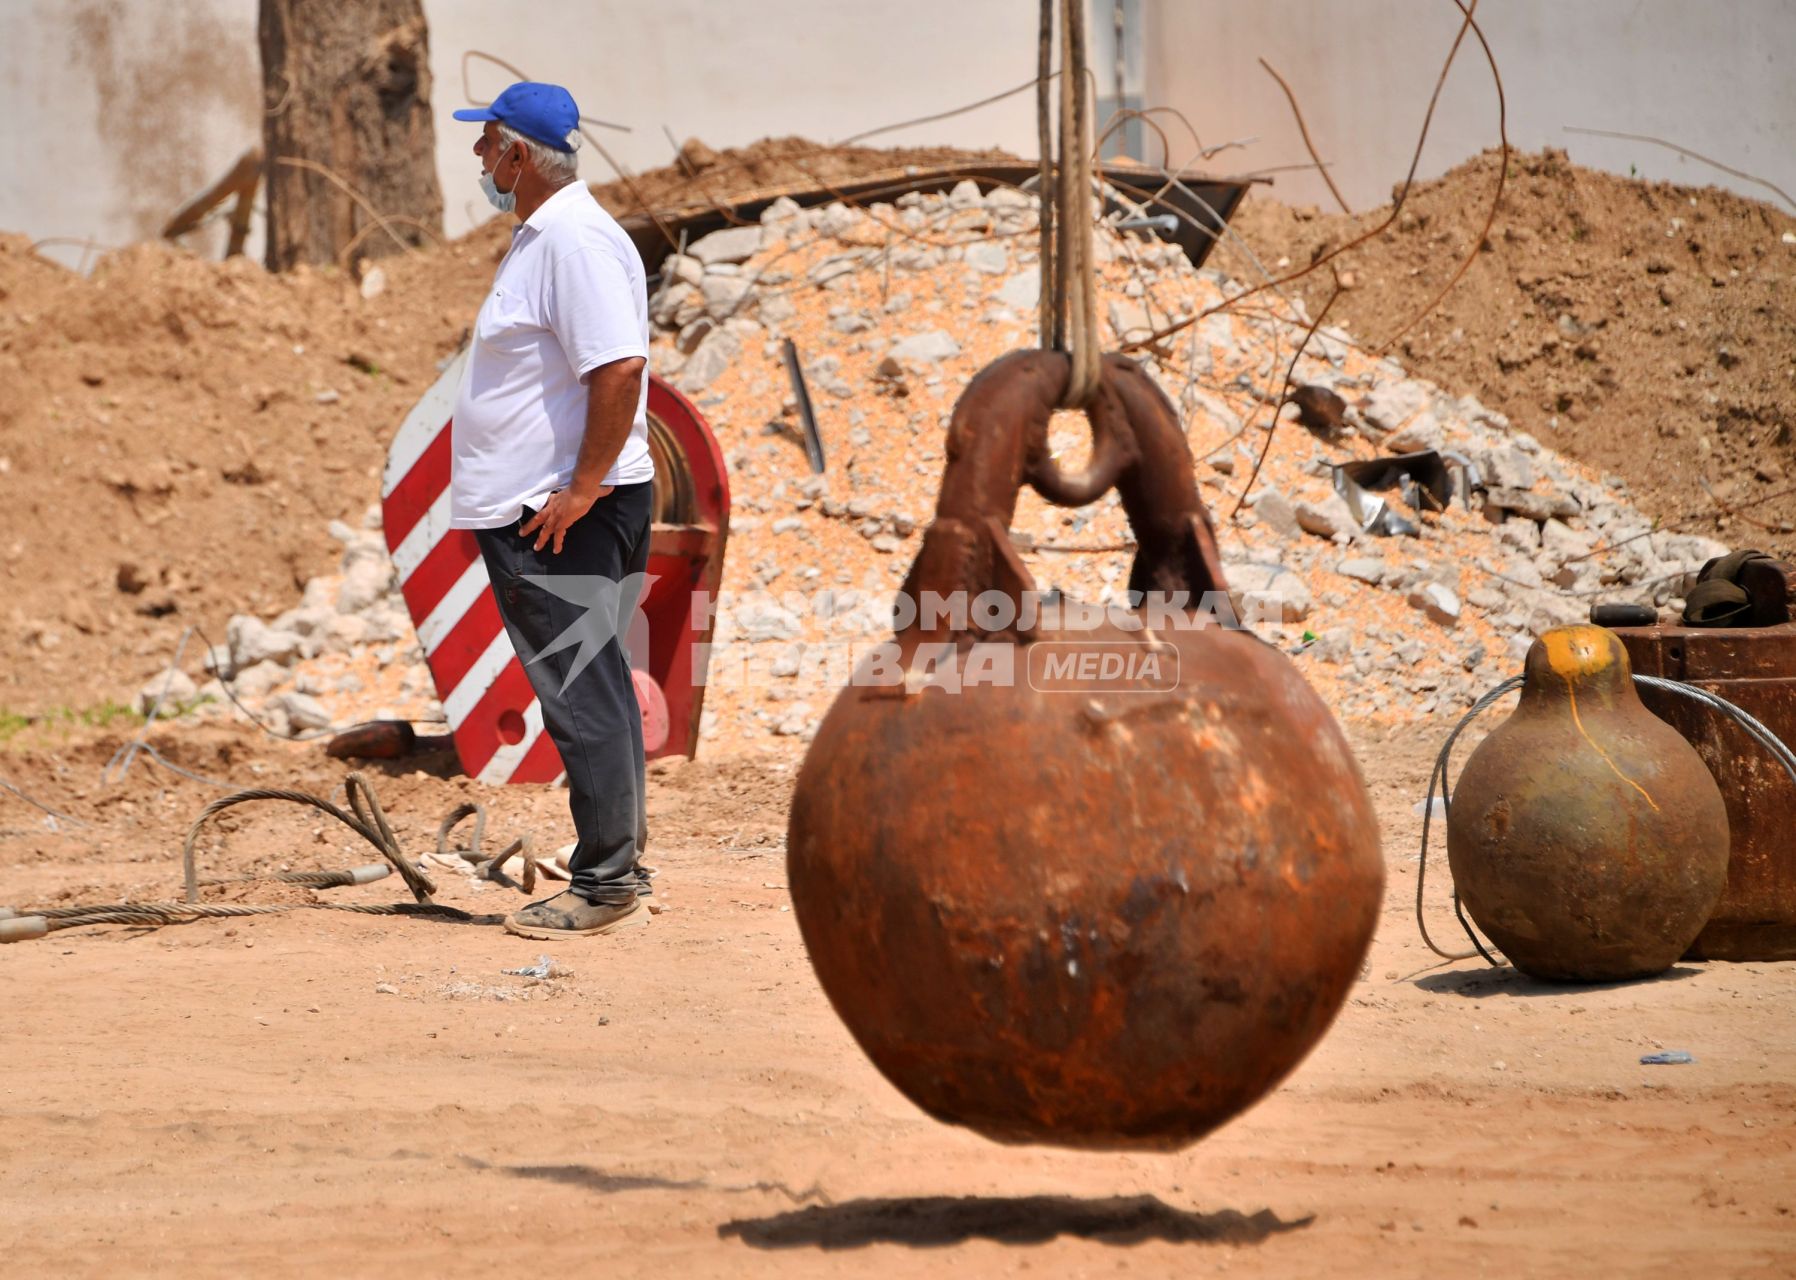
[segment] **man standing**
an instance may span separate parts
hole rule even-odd
[[[456,110],[456,120],[483,122],[475,147],[487,199],[519,221],[478,317],[453,421],[452,526],[474,529],[508,634],[534,686],[548,731],[565,765],[576,839],[569,890],[521,909],[505,921],[508,931],[537,939],[599,933],[644,921],[648,882],[638,863],[646,835],[642,725],[622,636],[634,611],[649,549],[652,465],[646,425],[648,326],[644,267],[629,237],[576,177],[578,107],[560,86],[526,82],[510,86],[487,108]]]

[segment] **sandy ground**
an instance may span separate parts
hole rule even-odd
[[[1208,1140],[1176,1156],[1098,1156],[998,1146],[928,1120],[885,1084],[854,1047],[813,981],[785,895],[782,845],[793,754],[656,766],[652,802],[665,913],[625,934],[547,949],[572,973],[540,983],[504,975],[546,949],[488,927],[315,912],[167,928],[72,930],[0,951],[0,1255],[13,1275],[476,1274],[504,1268],[690,1276],[861,1274],[1638,1275],[1789,1276],[1796,1262],[1796,965],[1682,965],[1652,983],[1565,990],[1471,964],[1432,968],[1411,919],[1418,798],[1433,745],[1358,732],[1385,830],[1391,892],[1368,966],[1332,1033],[1281,1090]],[[139,761],[123,784],[101,789],[96,775],[115,742],[92,734],[0,752],[9,779],[95,825],[52,835],[22,802],[0,795],[0,899],[174,895],[183,827],[214,792]],[[297,807],[257,806],[202,843],[204,869],[341,866],[370,860]],[[188,768],[328,789],[340,770],[313,749],[190,728],[167,744]],[[475,788],[426,762],[375,775],[403,844],[423,852],[442,811]],[[558,840],[564,797],[540,788],[488,791],[497,838],[525,828]],[[521,900],[449,874],[443,898],[485,913]],[[1637,1058],[1660,1047],[1691,1050],[1696,1065],[1645,1068]],[[391,880],[333,897],[391,902]],[[1430,879],[1440,937],[1454,926]]]

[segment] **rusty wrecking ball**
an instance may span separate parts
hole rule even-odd
[[[1490,734],[1468,760],[1452,796],[1448,819],[1449,860],[1456,887],[1470,916],[1518,969],[1540,979],[1569,982],[1615,981],[1658,974],[1678,961],[1709,919],[1727,880],[1729,825],[1720,790],[1699,755],[1675,730],[1649,712],[1636,694],[1626,653],[1613,631],[1582,624],[1549,630],[1533,643],[1526,658],[1520,702],[1513,714]]]
[[[1170,402],[1131,360],[1110,355],[1090,418],[1093,454],[1084,472],[1065,473],[1048,454],[1047,425],[1069,379],[1063,354],[1014,352],[976,376],[955,408],[937,511],[900,597],[891,678],[867,666],[837,698],[803,762],[791,811],[788,873],[795,910],[819,981],[849,1029],[883,1074],[925,1112],[997,1140],[1101,1149],[1178,1149],[1249,1107],[1295,1067],[1326,1031],[1356,976],[1375,926],[1384,879],[1376,822],[1351,751],[1326,708],[1283,654],[1247,633],[1205,624],[1204,593],[1226,591],[1210,521],[1197,493],[1189,451]],[[1090,610],[1037,592],[1007,533],[1023,482],[1060,506],[1088,504],[1115,486],[1138,541],[1130,592],[1189,594],[1171,611]],[[935,596],[950,605],[945,618],[907,607]],[[975,603],[963,619],[953,616],[954,592]],[[944,668],[965,672],[952,693],[940,677]],[[1122,654],[1121,675],[1092,659]]]

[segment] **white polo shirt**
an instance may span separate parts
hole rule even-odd
[[[552,491],[570,484],[586,424],[587,378],[594,369],[617,360],[648,355],[648,318],[644,268],[639,253],[615,219],[598,204],[583,181],[562,186],[513,232],[513,243],[497,270],[493,288],[479,312],[452,423],[451,526],[461,529],[497,528],[517,522],[524,507],[538,508]],[[630,434],[604,483],[614,485],[649,481],[655,472],[646,437],[646,364]]]

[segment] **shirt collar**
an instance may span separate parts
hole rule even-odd
[[[559,188],[524,221],[523,225],[540,231],[568,211],[572,203],[584,197],[590,198],[583,182],[577,179]]]

